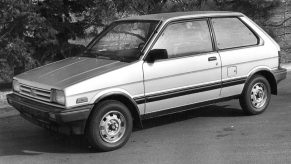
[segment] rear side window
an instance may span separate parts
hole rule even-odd
[[[225,49],[239,47],[254,45],[258,44],[258,39],[252,31],[243,23],[242,23],[240,19],[236,18],[214,18],[213,20],[212,18],[212,23],[216,38],[218,48],[221,49]]]
[[[202,53],[213,51],[212,43],[210,34],[207,21],[205,20],[192,20],[194,21],[179,22],[168,25],[159,38],[155,44],[152,49],[166,49],[168,53],[169,58],[172,58],[185,56]]]

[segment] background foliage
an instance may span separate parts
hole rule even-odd
[[[10,80],[16,68],[20,68],[20,71],[28,70],[44,64],[71,56],[75,56],[83,50],[85,46],[72,44],[68,41],[83,38],[89,38],[97,34],[107,24],[116,19],[133,15],[139,15],[163,12],[188,11],[199,10],[224,10],[239,11],[244,13],[253,19],[259,24],[269,28],[265,28],[270,34],[274,36],[271,26],[266,25],[267,20],[272,16],[271,10],[279,6],[281,2],[280,0],[0,0],[0,79]]]

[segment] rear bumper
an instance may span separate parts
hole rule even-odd
[[[49,105],[51,104],[44,103],[27,98],[15,93],[7,94],[7,99],[8,103],[20,112],[21,116],[29,121],[42,127],[47,128],[62,133],[71,134],[69,133],[78,134],[84,134],[85,124],[93,105],[88,105],[67,109],[63,107],[59,106]]]
[[[285,79],[286,79],[287,73],[287,69],[283,68],[279,68],[277,69],[272,71],[273,74],[276,80],[277,84],[281,81]]]

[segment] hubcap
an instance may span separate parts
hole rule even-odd
[[[125,133],[126,125],[126,121],[124,117],[120,112],[116,111],[110,111],[104,115],[99,124],[100,134],[102,139],[107,142],[110,143],[114,143],[120,140],[124,134]]]
[[[267,91],[265,85],[262,83],[257,83],[252,87],[251,94],[251,102],[254,108],[258,109],[264,106],[266,102],[267,98]]]

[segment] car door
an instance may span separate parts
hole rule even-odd
[[[145,93],[146,101],[146,112],[150,117],[150,114],[162,114],[165,112],[178,112],[174,110],[182,110],[187,107],[191,107],[194,103],[202,102],[215,99],[219,97],[221,86],[221,64],[219,54],[213,50],[212,38],[210,33],[207,19],[201,19],[197,20],[188,20],[169,23],[162,31],[151,49],[151,50],[160,49],[166,49],[169,58],[154,61],[153,63],[145,61],[143,64]]]
[[[263,66],[270,62],[273,59],[269,57],[268,53],[273,53],[272,50],[266,51],[266,47],[262,46],[263,42],[240,18],[236,17],[224,17],[220,18],[212,18],[212,24],[213,30],[215,34],[216,42],[218,51],[221,57],[222,65],[222,84],[221,97],[227,97],[241,94],[248,75],[251,70],[259,66]]]

